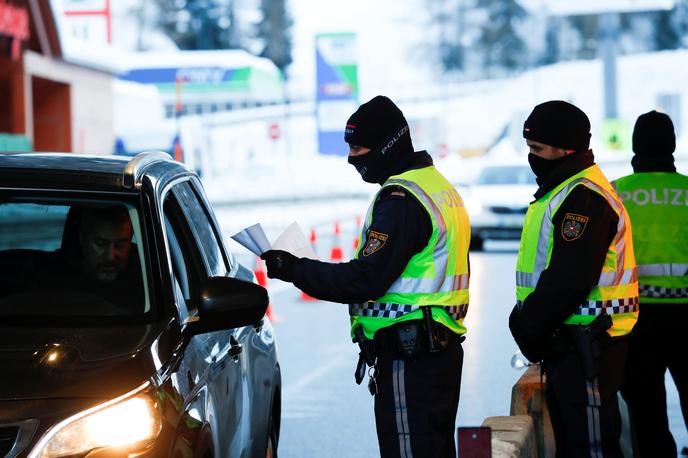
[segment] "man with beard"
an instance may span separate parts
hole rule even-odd
[[[122,205],[110,205],[99,207],[73,207],[70,212],[63,239],[63,267],[53,275],[46,276],[44,288],[51,288],[66,291],[76,291],[95,295],[114,305],[119,313],[143,313],[143,305],[144,295],[141,270],[136,246],[132,242],[133,230],[131,221],[126,207]]]
[[[386,457],[409,457],[414,456],[455,457],[454,428],[458,405],[463,355],[461,344],[466,329],[463,324],[468,304],[468,249],[470,234],[468,218],[460,196],[451,184],[436,170],[427,151],[414,152],[407,122],[399,108],[389,98],[378,96],[359,107],[346,123],[344,139],[349,145],[349,161],[357,170],[364,181],[382,185],[371,205],[361,234],[358,252],[350,262],[336,264],[295,257],[287,252],[271,250],[261,255],[266,261],[268,276],[292,282],[306,293],[318,299],[349,304],[352,338],[362,349],[356,373],[356,383],[362,382],[368,365],[372,367],[369,389],[375,397],[376,426],[381,456]]]
[[[554,432],[558,457],[622,457],[619,442],[621,424],[617,396],[623,376],[628,344],[627,336],[636,322],[638,305],[638,285],[630,221],[622,202],[598,166],[589,147],[590,124],[585,112],[565,101],[549,101],[536,106],[524,124],[523,134],[530,151],[528,160],[540,186],[526,213],[516,271],[517,301],[509,320],[511,332],[524,355],[531,361],[540,362],[547,378],[546,397]]]

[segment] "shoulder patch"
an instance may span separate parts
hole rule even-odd
[[[380,233],[375,231],[370,231],[367,237],[367,241],[365,246],[362,251],[362,256],[368,256],[380,250],[385,244],[389,237],[387,234]]]
[[[403,187],[399,186],[387,186],[380,195],[380,197],[406,197],[407,193],[407,192]]]
[[[573,241],[579,238],[583,233],[586,227],[589,217],[572,213],[565,213],[561,228],[561,234],[565,241]]]

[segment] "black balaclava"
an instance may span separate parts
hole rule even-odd
[[[384,183],[393,171],[395,164],[403,155],[414,152],[408,124],[401,110],[388,98],[384,96],[377,96],[363,104],[351,115],[346,125],[344,139],[348,144],[370,148],[370,152],[360,156],[349,156],[348,162],[354,166],[361,175],[363,180],[370,183]]]
[[[588,150],[591,136],[589,119],[581,109],[565,101],[554,100],[542,103],[536,106],[524,123],[523,134],[524,138],[558,148],[579,152]],[[533,154],[528,154],[528,161],[539,183],[555,169],[574,154],[551,160],[542,158]]]
[[[676,141],[673,122],[668,115],[653,110],[639,116],[635,124],[632,137],[632,147],[634,154],[632,164],[635,172],[676,172],[673,155],[676,145]]]

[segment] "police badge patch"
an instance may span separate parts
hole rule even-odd
[[[368,256],[378,251],[383,247],[387,240],[389,236],[385,234],[374,231],[370,231],[368,235],[367,242],[365,246],[362,251],[363,256]]]
[[[573,241],[579,238],[584,231],[589,218],[586,216],[570,213],[566,213],[561,228],[562,237],[567,241]]]

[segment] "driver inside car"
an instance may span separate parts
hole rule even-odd
[[[62,250],[63,261],[65,269],[48,281],[52,285],[43,285],[62,290],[69,290],[92,294],[109,302],[124,312],[135,313],[143,313],[144,295],[141,270],[136,244],[132,242],[133,228],[126,206],[120,205],[110,205],[99,207],[72,207],[64,231]]]

